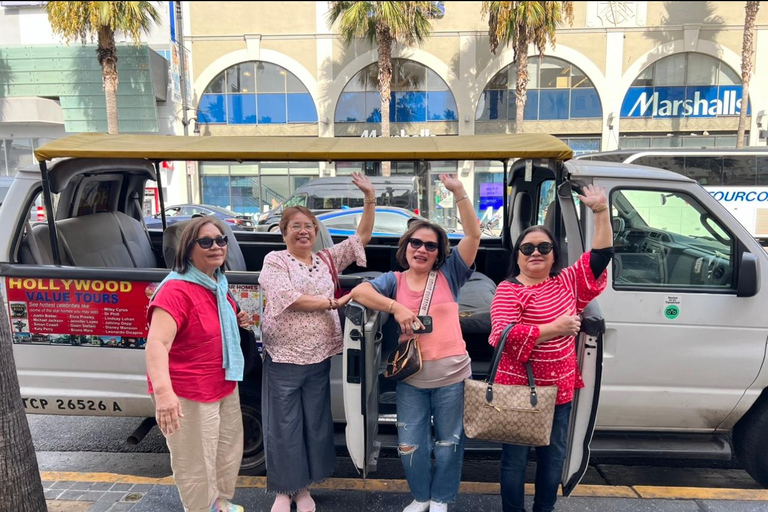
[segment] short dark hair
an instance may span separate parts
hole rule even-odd
[[[305,215],[311,219],[315,228],[315,234],[317,235],[319,228],[317,217],[307,208],[303,206],[292,206],[283,210],[279,224],[279,228],[281,233],[285,234],[289,223],[292,217],[300,213]]]
[[[209,216],[202,216],[204,217],[193,218],[186,226],[183,231],[180,239],[173,266],[173,270],[181,274],[185,273],[189,270],[190,260],[190,256],[194,248],[195,240],[199,237],[199,233],[202,227],[207,224],[213,224],[220,232],[223,236],[227,233],[226,229],[221,221],[217,218]],[[223,273],[226,263],[219,267]]]
[[[402,268],[408,269],[409,265],[407,261],[406,254],[408,242],[415,232],[423,228],[430,229],[436,234],[438,241],[438,255],[435,264],[435,268],[439,268],[443,264],[450,253],[450,246],[447,234],[443,228],[424,219],[411,219],[408,223],[408,227],[406,231],[399,240],[398,247],[396,254],[396,259]]]
[[[540,225],[535,225],[524,230],[519,236],[513,247],[512,257],[509,270],[508,280],[519,275],[520,271],[518,261],[520,250],[520,246],[527,235],[533,232],[540,232],[546,234],[552,244],[554,261],[552,269],[550,271],[550,276],[553,277],[558,275],[560,271],[560,249],[559,244],[550,230],[544,226]]]

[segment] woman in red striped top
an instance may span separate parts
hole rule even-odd
[[[607,279],[605,270],[611,258],[613,237],[605,191],[588,186],[579,200],[593,211],[595,229],[591,251],[586,253],[573,265],[560,271],[557,266],[559,253],[557,241],[547,229],[536,225],[525,230],[514,244],[511,276],[498,286],[491,308],[492,330],[489,343],[496,346],[505,327],[515,324],[508,336],[495,381],[500,384],[527,385],[525,363],[530,360],[537,386],[558,385],[558,392],[550,445],[537,448],[537,464],[533,512],[551,512],[554,508],[567,448],[568,424],[574,390],[583,387],[576,360],[575,338],[580,328],[580,313],[605,287]],[[502,506],[504,512],[524,512],[524,493],[525,473],[530,447],[504,444],[502,448],[501,475]]]

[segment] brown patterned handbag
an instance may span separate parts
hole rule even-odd
[[[511,385],[493,384],[508,335],[515,324],[511,324],[504,329],[494,353],[488,378],[484,381],[469,379],[465,380],[464,402],[464,427],[467,437],[482,440],[529,446],[549,446],[558,388],[554,386],[536,386],[530,362],[525,363],[528,379],[528,385]]]

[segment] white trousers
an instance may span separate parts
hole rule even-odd
[[[179,398],[184,417],[180,418],[180,429],[175,433],[165,438],[170,451],[173,474],[185,512],[209,512],[214,502],[219,498],[230,500],[234,494],[243,452],[243,427],[238,390],[218,402],[204,403]]]

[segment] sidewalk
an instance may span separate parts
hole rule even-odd
[[[768,512],[768,490],[719,489],[682,487],[581,485],[572,497],[558,501],[557,512]],[[171,478],[146,478],[105,473],[79,473],[43,472],[41,475],[50,512],[184,512]],[[405,480],[371,480],[336,478],[327,481],[313,490],[318,512],[331,512],[369,511],[374,512],[400,512],[411,500]],[[501,509],[498,484],[463,482],[459,499],[448,509],[453,512],[465,511],[474,512],[497,511]],[[265,479],[261,477],[240,477],[234,502],[243,506],[247,512],[269,511],[273,499],[264,492]],[[529,483],[525,488],[529,496],[534,490]]]

